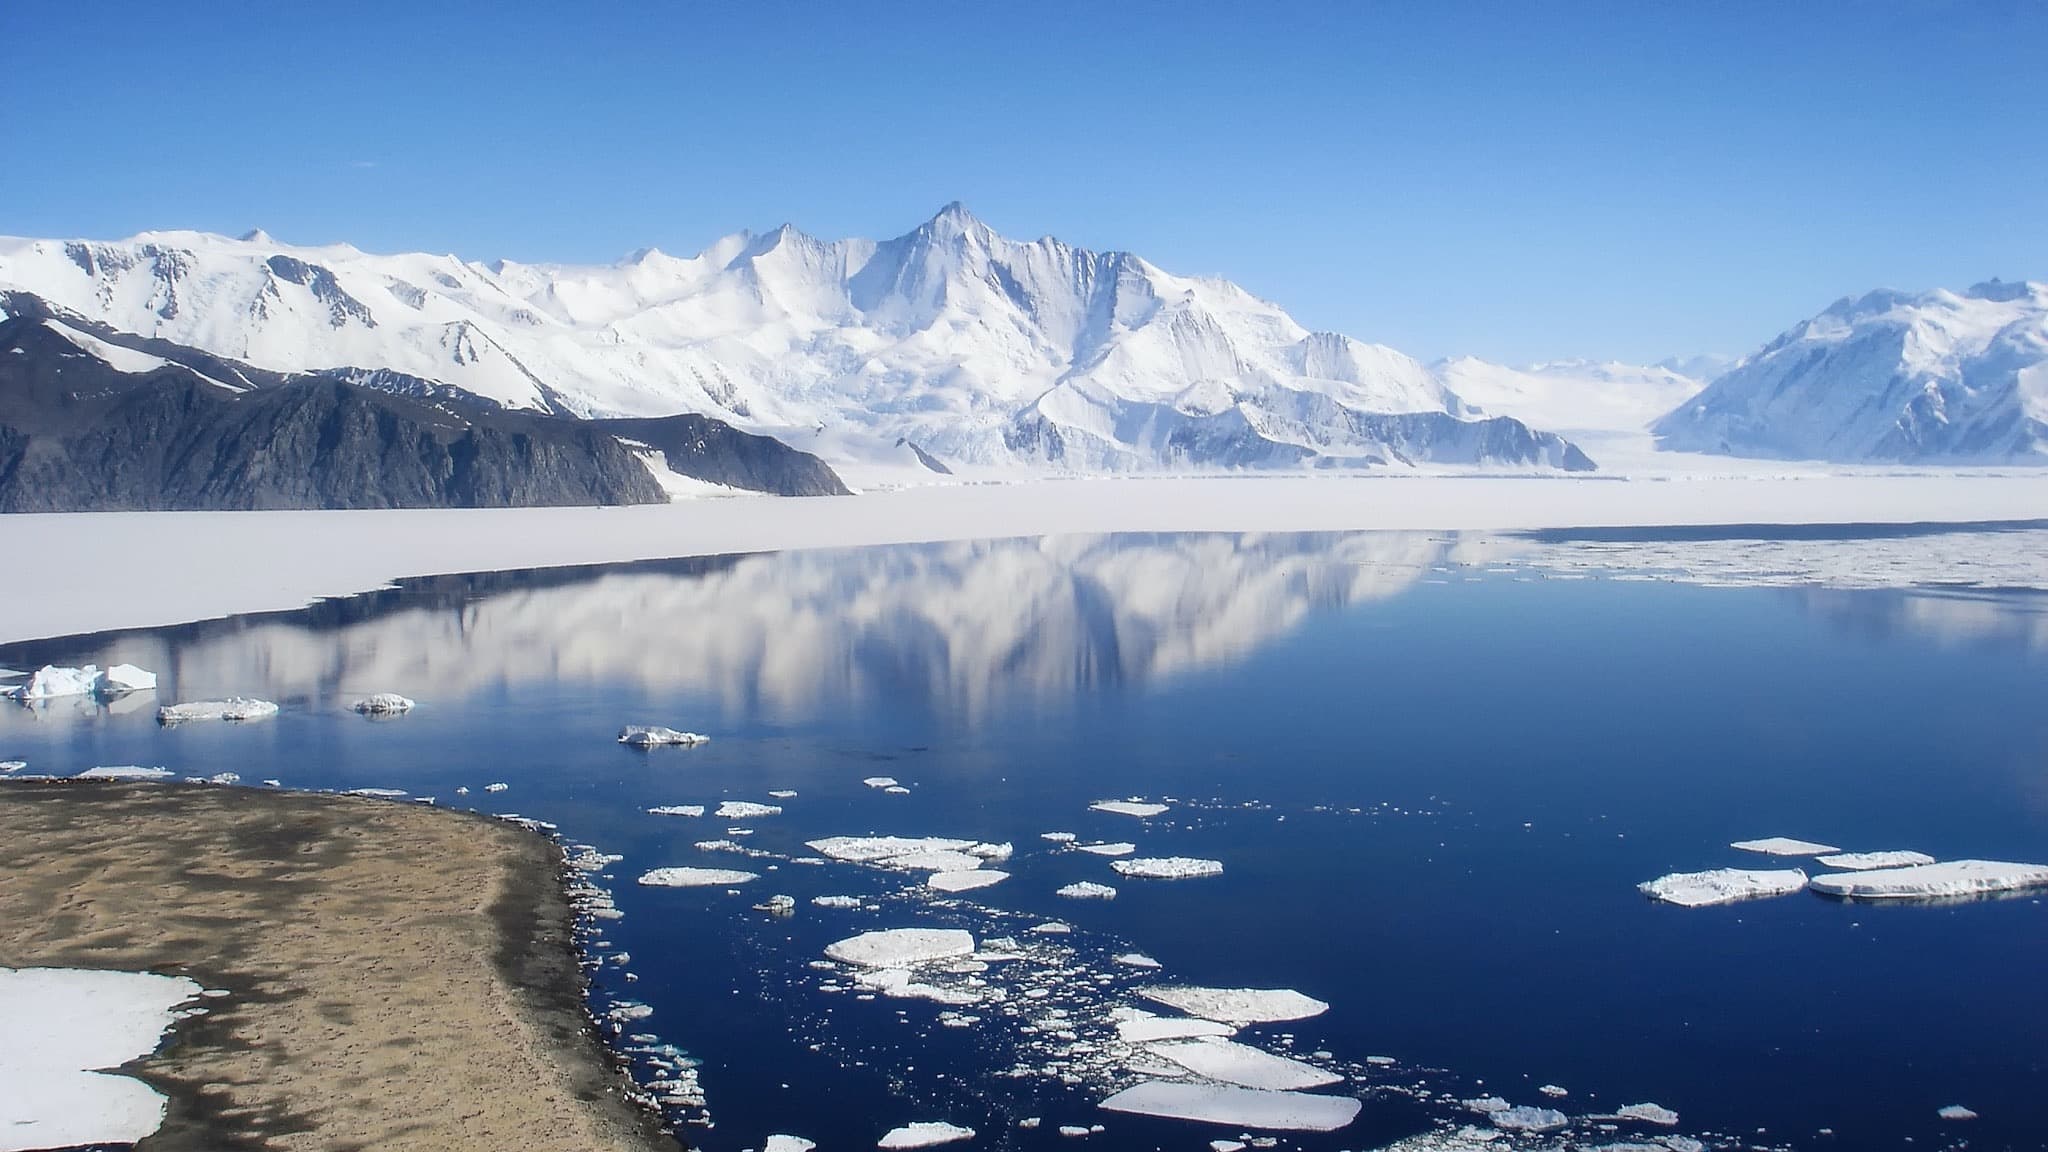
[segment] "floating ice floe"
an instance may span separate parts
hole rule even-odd
[[[1639,885],[1639,890],[1654,900],[1693,908],[1796,893],[1807,886],[1808,876],[1798,869],[1760,871],[1736,869],[1718,869],[1709,871],[1670,874]]]
[[[1008,878],[1010,873],[994,870],[971,869],[936,872],[927,879],[926,885],[936,890],[946,892],[964,892],[990,886]]]
[[[788,799],[798,797],[798,792],[794,790],[784,789],[770,790],[767,794],[774,799]]]
[[[484,790],[488,793],[501,793],[509,790],[509,784],[501,782],[495,782],[486,785]]]
[[[158,709],[158,722],[167,726],[186,722],[215,720],[236,722],[257,720],[274,716],[279,712],[279,706],[272,702],[252,698],[232,697],[224,700],[191,702],[164,706]]]
[[[640,885],[668,887],[723,887],[749,882],[759,878],[758,873],[736,870],[690,867],[667,867],[652,870],[641,875],[638,879]]]
[[[1137,989],[1137,995],[1195,1017],[1239,1025],[1297,1020],[1315,1017],[1328,1010],[1329,1004],[1290,989],[1237,989],[1190,986],[1151,986]]]
[[[1942,1120],[1959,1121],[1973,1120],[1978,1118],[1978,1113],[1964,1106],[1958,1105],[1948,1105],[1938,1109],[1937,1114]]]
[[[1129,1044],[1142,1044],[1171,1040],[1180,1040],[1211,1036],[1228,1037],[1238,1031],[1235,1026],[1205,1019],[1182,1017],[1163,1017],[1144,1010],[1130,1007],[1118,1007],[1110,1015],[1115,1024],[1119,1039]]]
[[[0,774],[9,774],[21,771],[27,767],[26,760],[10,760],[0,761]]]
[[[1206,1079],[1251,1088],[1286,1091],[1316,1088],[1342,1082],[1344,1077],[1307,1063],[1275,1055],[1231,1040],[1212,1036],[1146,1044],[1146,1051],[1166,1059]]]
[[[818,1147],[815,1142],[799,1137],[782,1134],[776,1134],[766,1137],[761,1152],[811,1152]]]
[[[755,906],[756,910],[764,911],[779,916],[787,916],[794,913],[796,906],[796,901],[794,897],[786,894],[777,894],[771,896],[761,904]]]
[[[1784,837],[1771,837],[1762,839],[1733,842],[1730,847],[1738,850],[1777,856],[1816,856],[1839,852],[1840,848],[1830,845]]]
[[[1361,1107],[1360,1101],[1351,1097],[1275,1091],[1229,1086],[1147,1081],[1103,1099],[1099,1106],[1110,1111],[1271,1131],[1335,1131],[1353,1122]]]
[[[1916,866],[1824,875],[1813,879],[1812,888],[1822,895],[1849,899],[1886,900],[1934,899],[1979,896],[2048,886],[2048,866],[1983,860],[1960,860]]]
[[[115,1068],[155,1051],[164,1032],[189,1012],[179,1008],[205,991],[190,978],[141,973],[50,968],[0,969],[0,1027],[8,1039],[0,1051],[0,1149],[31,1149],[138,1143],[159,1130],[166,1106],[165,1098],[142,1080],[97,1070]]]
[[[883,1149],[910,1149],[927,1147],[973,1139],[976,1134],[974,1129],[943,1122],[916,1122],[911,1124],[893,1129],[878,1140],[877,1147]]]
[[[862,783],[869,788],[878,789],[888,789],[900,786],[896,778],[887,776],[876,776],[863,779]]]
[[[1082,881],[1064,886],[1056,890],[1055,895],[1072,899],[1114,899],[1118,893],[1115,887],[1088,881]]]
[[[1147,818],[1161,814],[1169,810],[1169,805],[1133,799],[1131,800],[1108,800],[1091,803],[1088,808],[1095,811],[1143,818]]]
[[[661,746],[692,746],[709,742],[710,736],[657,725],[627,725],[621,729],[616,741],[633,747],[646,748]]]
[[[848,895],[820,895],[812,898],[812,904],[819,907],[839,909],[853,909],[861,907],[863,902],[860,898]]]
[[[719,806],[714,814],[719,819],[747,819],[768,817],[782,814],[784,810],[780,806],[741,801],[726,801]]]
[[[1620,1119],[1668,1127],[1677,1125],[1679,1118],[1679,1113],[1654,1103],[1639,1103],[1624,1106],[1615,1110],[1615,1116]]]
[[[1041,839],[1054,843],[1069,844],[1077,840],[1075,833],[1055,831],[1040,833]]]
[[[706,811],[705,805],[666,805],[647,808],[648,814],[688,817],[702,817]]]
[[[852,863],[873,864],[914,855],[947,852],[965,855],[977,842],[970,840],[938,837],[842,836],[809,841],[807,847],[831,859]]]
[[[1139,878],[1166,879],[1199,878],[1221,875],[1223,871],[1223,862],[1207,859],[1184,857],[1161,857],[1114,860],[1111,867],[1121,875]]]
[[[1109,843],[1079,844],[1074,846],[1080,851],[1107,857],[1119,857],[1128,856],[1136,851],[1136,844],[1124,842]]]
[[[0,690],[0,696],[23,701],[30,701],[81,695],[114,695],[157,688],[157,676],[132,664],[119,664],[103,670],[92,664],[75,668],[46,665],[31,674],[26,683]]]
[[[92,768],[77,774],[76,779],[108,780],[113,779],[152,780],[166,779],[176,774],[169,768],[126,765],[124,766],[104,766]]]
[[[1569,1091],[1561,1086],[1550,1084],[1540,1085],[1538,1090],[1542,1095],[1552,1098],[1562,1098],[1569,1095]]]
[[[1529,1106],[1515,1106],[1491,1112],[1489,1118],[1496,1127],[1504,1130],[1537,1133],[1543,1133],[1561,1130],[1569,1125],[1569,1119],[1564,1113],[1551,1109]]]
[[[376,693],[358,700],[351,705],[352,710],[358,713],[368,715],[394,715],[408,712],[415,707],[415,701],[404,696],[394,693]]]
[[[1935,857],[1917,851],[1899,850],[1832,854],[1819,857],[1818,862],[1828,868],[1856,871],[1916,866],[1936,863]]]
[[[971,956],[976,950],[971,932],[954,929],[900,928],[869,932],[835,942],[824,949],[827,958],[865,968],[905,968],[933,961]]]
[[[1117,955],[1113,958],[1114,962],[1122,965],[1144,969],[1156,969],[1164,967],[1159,961],[1145,954],[1136,952],[1132,952]]]

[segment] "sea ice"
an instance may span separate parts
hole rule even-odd
[[[26,760],[0,760],[0,773],[12,773],[20,771],[28,766]]]
[[[1220,861],[1186,857],[1161,857],[1157,858],[1139,858],[1112,861],[1112,868],[1120,874],[1129,877],[1163,879],[1198,878],[1222,875],[1223,865]]]
[[[96,689],[100,694],[113,694],[156,689],[159,682],[155,674],[132,664],[123,663],[111,666],[101,673]]]
[[[839,909],[853,909],[861,907],[862,902],[860,898],[848,895],[820,895],[812,898],[813,905],[820,907]]]
[[[759,879],[758,873],[736,870],[690,867],[666,867],[652,870],[641,875],[638,884],[649,886],[686,887],[717,887],[734,885]]]
[[[876,1146],[882,1149],[909,1149],[926,1147],[973,1139],[976,1133],[974,1129],[943,1122],[917,1122],[893,1129],[883,1136]]]
[[[774,799],[784,799],[795,798],[798,794],[795,790],[783,789],[771,790],[767,794]]]
[[[415,701],[399,694],[386,692],[374,694],[355,701],[351,708],[356,712],[367,715],[393,715],[408,712],[415,706]]]
[[[1099,1106],[1111,1111],[1173,1119],[1180,1119],[1249,1129],[1328,1132],[1350,1125],[1362,1106],[1359,1100],[1351,1097],[1275,1091],[1226,1086],[1147,1081],[1103,1099]]]
[[[1560,1130],[1569,1125],[1569,1119],[1564,1113],[1551,1109],[1528,1106],[1516,1106],[1492,1112],[1489,1117],[1495,1126],[1504,1130],[1540,1133]]]
[[[1670,874],[1639,885],[1639,890],[1652,899],[1691,908],[1790,894],[1801,890],[1809,883],[1806,874],[1799,870],[1756,871],[1736,869],[1718,869],[1709,871]]]
[[[131,766],[104,766],[92,768],[76,775],[76,779],[121,779],[152,780],[168,778],[176,774],[172,770],[161,767]]]
[[[901,968],[943,959],[971,956],[976,949],[971,932],[955,929],[902,928],[868,932],[835,942],[824,950],[829,959],[869,968]]]
[[[900,786],[896,778],[885,776],[875,776],[862,779],[862,783],[869,788],[878,789],[887,789]]]
[[[158,711],[159,723],[167,726],[190,721],[220,720],[225,721],[247,721],[261,719],[276,715],[280,709],[275,703],[257,699],[232,697],[224,700],[191,702],[160,707]]]
[[[1073,833],[1056,831],[1041,833],[1041,839],[1055,843],[1073,843],[1078,837]]]
[[[1815,856],[1839,852],[1839,847],[1785,837],[1770,837],[1762,839],[1733,842],[1730,847],[1738,850],[1778,856]]]
[[[1252,1088],[1282,1091],[1316,1088],[1342,1082],[1343,1077],[1306,1063],[1275,1055],[1217,1036],[1148,1044],[1146,1049],[1207,1079]]]
[[[345,794],[371,798],[396,799],[407,795],[406,791],[383,788],[360,788],[350,790]]]
[[[1112,1013],[1119,1039],[1129,1044],[1141,1044],[1169,1040],[1178,1040],[1209,1036],[1230,1036],[1238,1030],[1233,1026],[1205,1019],[1162,1017],[1144,1010],[1125,1008]]]
[[[180,1018],[179,1006],[203,993],[202,987],[190,978],[141,973],[51,968],[0,969],[0,1031],[8,1040],[0,1049],[0,1152],[109,1144],[133,1144],[156,1132],[164,1116],[165,1098],[139,1079],[96,1070],[114,1068],[155,1051],[164,1032]]]
[[[1823,895],[1854,899],[1935,899],[1982,895],[2048,886],[2048,866],[1980,860],[1959,860],[1908,867],[1823,875],[1812,880],[1813,890]]]
[[[1155,959],[1142,953],[1132,952],[1117,955],[1113,958],[1115,962],[1122,965],[1144,969],[1157,969],[1162,967],[1161,963]]]
[[[1941,1119],[1955,1121],[1964,1121],[1978,1118],[1978,1113],[1964,1106],[1958,1105],[1948,1105],[1938,1109],[1937,1114]]]
[[[702,817],[707,809],[702,805],[665,805],[648,808],[649,814],[689,817]]]
[[[1832,854],[1819,857],[1818,862],[1828,868],[1857,871],[1877,869],[1907,867],[1936,863],[1934,857],[1920,852],[1907,850],[1896,850]]]
[[[1678,1113],[1655,1103],[1638,1103],[1617,1108],[1615,1114],[1618,1118],[1662,1126],[1675,1126],[1679,1119]]]
[[[1158,815],[1168,811],[1168,805],[1137,800],[1107,800],[1095,802],[1089,805],[1091,810],[1109,813],[1144,818]]]
[[[875,864],[891,858],[944,852],[957,853],[964,859],[979,859],[966,856],[966,851],[975,845],[976,841],[935,837],[916,838],[888,836],[855,837],[841,836],[807,842],[807,847],[831,859],[854,863]]]
[[[1056,890],[1055,895],[1072,899],[1114,899],[1118,893],[1115,887],[1088,881],[1082,881],[1064,886]]]
[[[817,1146],[815,1142],[799,1137],[782,1134],[775,1134],[767,1137],[762,1148],[762,1152],[812,1152]]]
[[[486,785],[484,790],[488,793],[501,793],[509,790],[509,784],[501,782],[495,782]]]
[[[1115,843],[1101,843],[1081,845],[1074,845],[1078,850],[1097,855],[1111,857],[1120,857],[1130,855],[1136,851],[1136,845],[1131,843],[1123,842]]]
[[[1004,871],[971,869],[936,872],[927,879],[926,884],[935,890],[947,892],[964,892],[990,886],[1008,878],[1010,874]]]
[[[780,806],[741,801],[726,801],[719,806],[714,814],[719,819],[746,819],[768,817],[782,814],[784,809]]]
[[[646,748],[661,746],[693,746],[708,742],[710,738],[705,735],[657,725],[627,725],[621,729],[616,741],[633,747]]]
[[[1152,986],[1138,989],[1137,994],[1146,999],[1168,1006],[1191,1016],[1238,1025],[1306,1019],[1320,1015],[1330,1007],[1327,1003],[1288,989],[1235,989],[1189,986]]]
[[[25,684],[12,686],[0,693],[11,699],[27,701],[90,694],[95,691],[100,677],[99,669],[94,665],[75,668],[46,665],[36,671]]]

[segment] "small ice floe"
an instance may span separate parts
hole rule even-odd
[[[1813,878],[1812,889],[1825,896],[1864,900],[1903,900],[1957,898],[1996,894],[2048,886],[2048,866],[1972,859],[1869,871],[1829,874]]]
[[[0,761],[0,774],[9,774],[21,771],[27,767],[27,761],[14,759]]]
[[[1523,1105],[1510,1107],[1490,1113],[1490,1120],[1497,1127],[1504,1130],[1537,1133],[1544,1133],[1561,1130],[1569,1125],[1569,1119],[1564,1113],[1551,1109]]]
[[[272,702],[252,698],[232,697],[224,700],[191,702],[160,707],[158,711],[158,723],[168,726],[186,722],[215,720],[237,722],[258,720],[274,716],[279,712],[279,706]]]
[[[811,902],[814,906],[837,909],[856,909],[862,906],[862,900],[858,897],[847,895],[820,895],[812,898]]]
[[[1218,1139],[1209,1141],[1210,1152],[1242,1152],[1247,1146],[1244,1142],[1235,1140]]]
[[[798,796],[798,792],[794,790],[784,789],[770,790],[767,794],[774,799],[790,799]]]
[[[1562,1098],[1569,1095],[1569,1091],[1561,1086],[1551,1084],[1540,1085],[1538,1090],[1542,1095],[1552,1098]]]
[[[647,748],[663,746],[694,746],[709,742],[710,736],[657,725],[627,725],[622,728],[617,738],[618,743],[640,748]]]
[[[1055,831],[1042,833],[1040,838],[1051,843],[1069,844],[1077,841],[1077,836],[1072,832]]]
[[[1009,878],[1010,873],[994,870],[972,869],[966,870],[939,871],[933,874],[926,881],[927,886],[938,891],[954,893],[968,891],[990,886]]]
[[[1289,989],[1236,989],[1188,986],[1152,986],[1137,989],[1137,995],[1195,1017],[1239,1025],[1288,1021],[1312,1018],[1328,1011],[1329,1004]]]
[[[1689,908],[1723,904],[1795,893],[1806,887],[1809,877],[1798,869],[1763,871],[1732,869],[1717,869],[1708,871],[1670,874],[1639,885],[1637,889],[1652,899]]]
[[[1839,848],[1835,846],[1785,837],[1771,837],[1762,839],[1733,842],[1730,847],[1738,850],[1777,856],[1816,856],[1840,852]]]
[[[749,882],[760,878],[757,873],[737,870],[689,867],[664,867],[645,872],[638,879],[638,883],[646,886],[669,887],[723,887]]]
[[[1088,881],[1082,881],[1064,886],[1056,890],[1055,895],[1071,899],[1114,899],[1118,893],[1115,887]]]
[[[869,788],[883,790],[900,787],[899,781],[895,777],[883,776],[875,776],[862,779],[862,783]]]
[[[486,785],[484,790],[488,793],[501,793],[509,790],[509,784],[501,782],[495,782]]]
[[[144,780],[155,780],[166,779],[176,774],[169,768],[126,765],[95,767],[77,774],[76,779],[110,780],[115,779]]]
[[[1496,1096],[1459,1100],[1460,1105],[1471,1111],[1485,1115],[1489,1115],[1506,1110],[1511,1107],[1510,1103],[1502,1097]]]
[[[351,706],[352,710],[360,714],[378,716],[398,715],[411,711],[415,706],[415,701],[402,695],[387,692],[374,694],[355,701]]]
[[[1130,1044],[1147,1044],[1161,1041],[1190,1039],[1204,1037],[1226,1037],[1236,1033],[1235,1026],[1205,1019],[1182,1017],[1164,1017],[1138,1008],[1120,1007],[1110,1012],[1120,1040]]]
[[[234,785],[240,783],[242,777],[236,772],[221,772],[206,778],[206,782],[215,785]]]
[[[1917,866],[1935,863],[1935,857],[1920,852],[1907,850],[1841,853],[1819,857],[1818,862],[1828,868],[1856,871]]]
[[[1964,1121],[1977,1119],[1979,1114],[1971,1109],[1960,1105],[1948,1105],[1938,1109],[1937,1114],[1942,1120],[1957,1121]]]
[[[1108,800],[1091,803],[1088,807],[1094,811],[1130,816],[1140,818],[1148,818],[1168,811],[1169,806],[1165,804],[1148,802],[1136,798],[1127,800]]]
[[[702,817],[706,811],[705,805],[665,805],[653,807],[646,809],[649,814],[688,817]]]
[[[1657,1104],[1648,1102],[1623,1106],[1615,1111],[1615,1118],[1668,1127],[1678,1124],[1679,1113]]]
[[[1044,935],[1067,935],[1073,932],[1072,926],[1060,921],[1049,921],[1032,926],[1028,932]]]
[[[1206,1079],[1251,1088],[1287,1091],[1317,1088],[1342,1082],[1342,1076],[1303,1062],[1279,1056],[1220,1037],[1211,1036],[1147,1044],[1145,1049]]]
[[[1114,962],[1122,965],[1144,969],[1156,969],[1164,967],[1159,961],[1145,954],[1136,952],[1132,952],[1117,955],[1113,958]]]
[[[157,685],[157,675],[125,662],[103,670],[91,664],[76,668],[46,665],[30,675],[26,683],[0,690],[0,696],[23,701],[32,701],[69,696],[90,695],[108,696],[155,689]]]
[[[898,859],[908,856],[938,853],[955,853],[965,857],[967,850],[975,845],[975,841],[940,837],[842,836],[809,841],[807,847],[831,859],[852,863],[877,864],[885,860]]]
[[[731,820],[761,818],[780,815],[785,811],[780,806],[741,801],[726,801],[719,806],[714,814],[717,818]]]
[[[1159,879],[1176,879],[1210,877],[1223,874],[1223,863],[1216,860],[1186,857],[1161,857],[1114,860],[1111,867],[1121,875],[1129,877]]]
[[[816,1143],[804,1138],[782,1134],[774,1134],[767,1137],[762,1148],[762,1152],[813,1152],[817,1147]]]
[[[5,1021],[6,1049],[0,1052],[0,1118],[0,1148],[21,1149],[138,1143],[158,1131],[165,1114],[166,1098],[143,1081],[101,1069],[115,1069],[156,1050],[165,1031],[194,1011],[183,1006],[207,991],[190,978],[143,973],[52,968],[0,968],[0,1021]]]
[[[966,849],[967,854],[989,861],[1001,861],[1009,859],[1014,854],[1014,845],[1008,842],[994,843],[983,842],[974,844]]]
[[[1353,1122],[1362,1105],[1357,1098],[1201,1084],[1147,1081],[1117,1093],[1102,1101],[1098,1107],[1115,1112],[1209,1123],[1244,1129],[1325,1132],[1341,1129]]]
[[[1135,844],[1124,842],[1079,844],[1074,846],[1080,851],[1107,857],[1120,857],[1132,855],[1137,849]]]
[[[878,1141],[877,1147],[883,1149],[909,1149],[929,1147],[973,1139],[976,1134],[974,1129],[945,1122],[916,1122],[891,1130]]]
[[[905,968],[933,961],[971,956],[976,950],[971,932],[954,929],[900,928],[867,932],[835,942],[825,949],[825,955],[830,959],[867,968]]]
[[[796,906],[795,898],[785,894],[777,894],[771,896],[761,904],[755,906],[755,910],[762,911],[778,916],[788,916],[794,913]]]

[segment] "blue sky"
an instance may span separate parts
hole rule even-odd
[[[368,2],[172,5],[104,0],[92,4],[0,3],[0,234],[110,237],[175,226],[237,233],[259,225],[282,239],[532,260],[608,261],[643,245],[690,253],[722,233],[790,221],[819,236],[898,234],[956,198],[1005,234],[1132,250],[1173,271],[1228,276],[1315,326],[1386,342],[1425,358],[1462,352],[1515,361],[1582,355],[1639,359],[1702,351],[1744,351],[1845,293],[2048,276],[2048,156],[2038,84],[2048,51],[2048,4],[1951,2],[1025,4]]]

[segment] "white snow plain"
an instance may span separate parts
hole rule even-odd
[[[231,697],[223,700],[199,701],[162,706],[158,711],[158,722],[167,726],[190,722],[205,721],[245,722],[273,717],[279,712],[279,706],[272,702],[253,698]]]
[[[1117,1093],[1102,1101],[1099,1106],[1111,1111],[1269,1131],[1333,1131],[1349,1125],[1363,1106],[1356,1098],[1215,1085],[1146,1081]]]
[[[1692,908],[1784,895],[1800,891],[1808,885],[1807,874],[1799,870],[1767,870],[1718,869],[1698,872],[1670,874],[1639,885],[1639,890],[1654,900]]]
[[[132,1144],[154,1133],[162,1122],[166,1099],[139,1079],[103,1072],[155,1051],[164,1032],[178,1020],[177,1008],[203,993],[202,986],[189,978],[140,973],[50,968],[0,969],[0,1071],[0,1152],[100,1144]]]
[[[2042,865],[1968,859],[1906,867],[1831,874],[1813,878],[1812,889],[1823,895],[1862,900],[1904,900],[1961,898],[2048,887],[2048,865]]]

